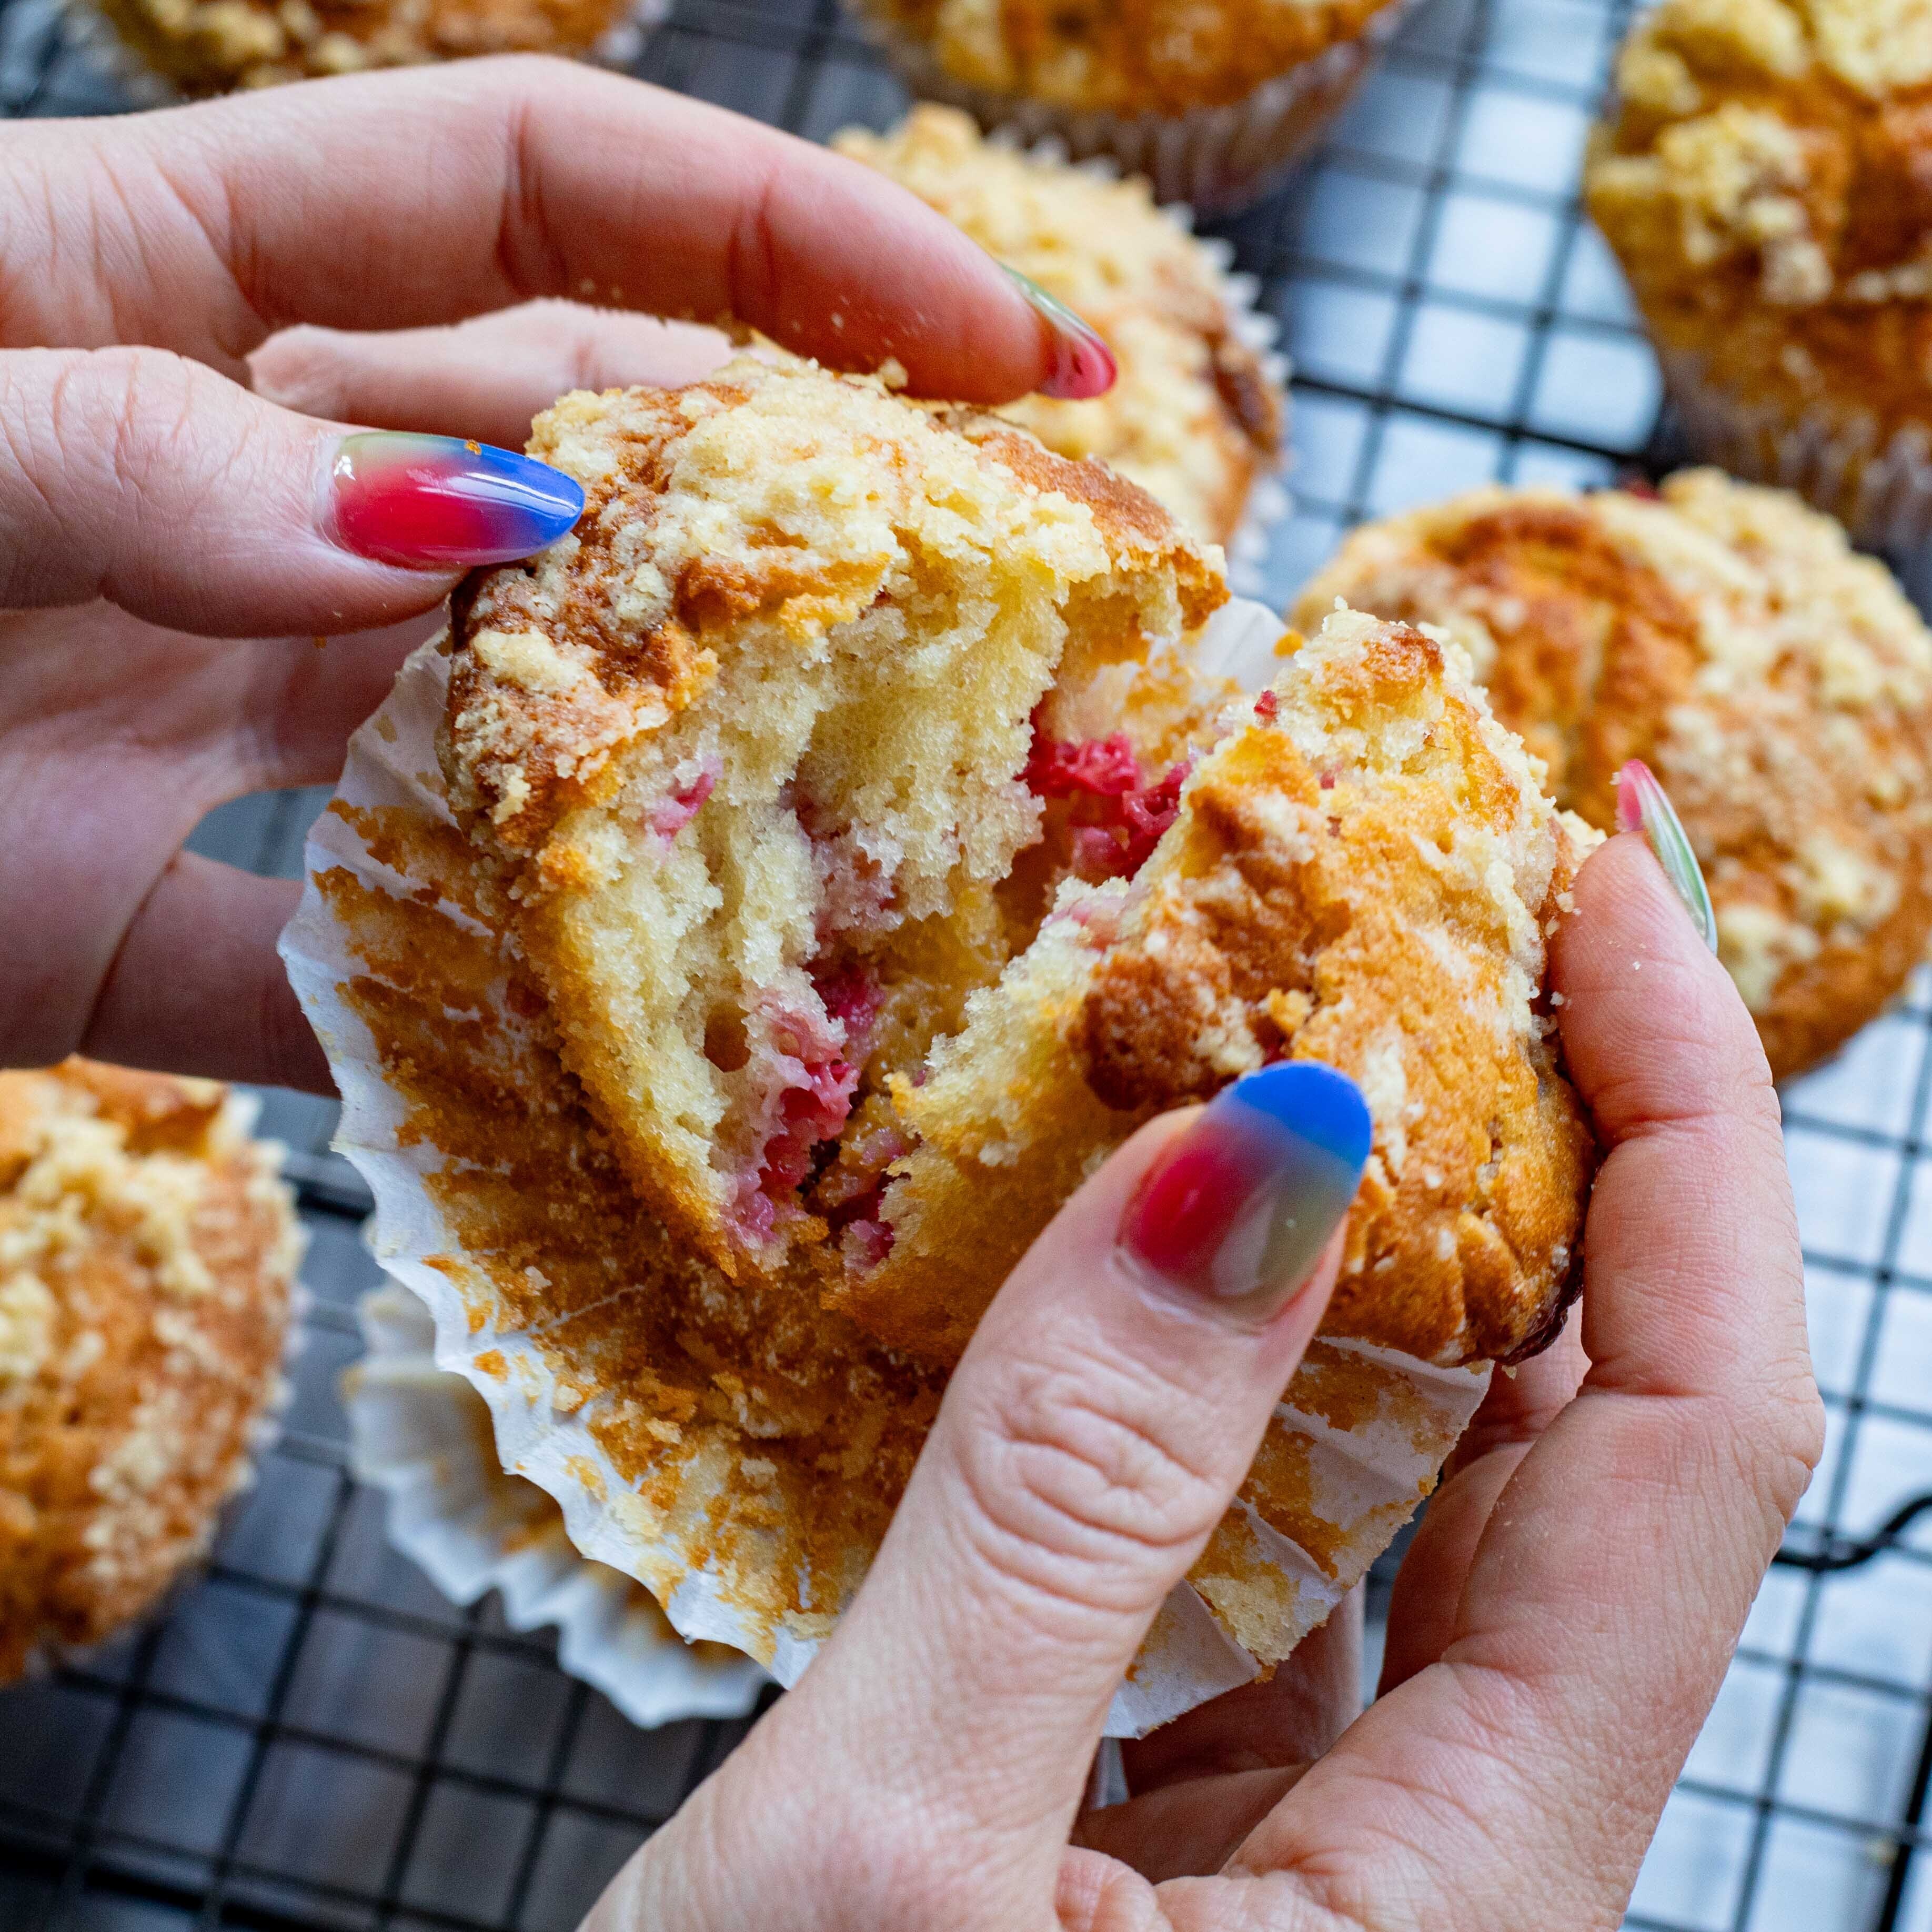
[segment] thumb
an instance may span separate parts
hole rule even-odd
[[[912,1798],[958,1862],[988,1924],[1016,1924],[1025,1906],[1048,1897],[1108,1704],[1162,1600],[1196,1558],[1246,1473],[1274,1408],[1320,1320],[1335,1274],[1337,1233],[1370,1147],[1371,1118],[1360,1092],[1346,1076],[1313,1061],[1288,1061],[1244,1078],[1198,1112],[1154,1122],[1119,1150],[1063,1210],[1004,1286],[961,1362],[873,1571],[829,1648],[794,1694],[816,1723],[846,1733],[883,1802]]]
[[[559,470],[519,454],[448,438],[362,432],[281,410],[200,364],[158,350],[26,350],[0,354],[0,601],[10,609],[104,598],[141,618],[207,636],[340,632],[382,626],[434,606],[466,568],[529,555],[569,530],[584,506],[581,488]]]

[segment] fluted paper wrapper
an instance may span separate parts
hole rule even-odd
[[[1127,172],[1146,176],[1162,202],[1185,202],[1207,215],[1230,215],[1258,200],[1280,184],[1347,102],[1378,52],[1397,28],[1410,0],[1394,0],[1372,17],[1359,34],[1270,79],[1237,102],[1167,115],[1074,109],[962,81],[945,68],[926,41],[904,28],[884,6],[849,0],[850,9],[863,31],[886,54],[914,98],[961,107],[989,133],[1004,130],[1028,143],[1053,139],[1078,160],[1106,157]]]
[[[550,1496],[500,1467],[488,1409],[467,1380],[435,1364],[435,1324],[421,1299],[393,1282],[365,1295],[358,1312],[368,1352],[343,1374],[342,1396],[350,1429],[352,1468],[358,1478],[386,1492],[388,1539],[453,1601],[467,1605],[496,1589],[506,1624],[519,1633],[554,1627],[560,1667],[604,1694],[630,1720],[646,1729],[691,1717],[741,1717],[752,1708],[766,1675],[745,1656],[680,1640],[653,1599],[632,1578],[582,1556],[566,1534],[562,1514]]]
[[[788,1686],[807,1666],[862,1574],[939,1398],[944,1377],[893,1357],[815,1301],[723,1280],[676,1253],[622,1190],[550,1042],[544,1012],[507,941],[477,915],[466,844],[451,821],[434,748],[448,678],[442,639],[412,655],[388,699],[353,739],[336,802],[310,837],[304,898],[281,944],[290,976],[328,1054],[344,1102],[336,1144],[370,1184],[376,1258],[430,1310],[437,1367],[464,1377],[488,1405],[501,1466],[553,1496],[582,1555],[646,1584],[682,1636],[734,1645]],[[1272,1472],[1268,1514],[1240,1500],[1157,1617],[1108,1714],[1108,1734],[1134,1736],[1262,1673],[1327,1618],[1425,1496],[1487,1385],[1489,1369],[1443,1369],[1353,1340],[1317,1342],[1274,1414],[1262,1454]],[[1255,688],[1271,675],[1281,622],[1260,607],[1236,602],[1217,615],[1198,647],[1202,662]],[[718,1342],[739,1322],[738,1357]]]

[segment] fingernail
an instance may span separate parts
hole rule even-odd
[[[323,525],[337,543],[362,556],[409,568],[466,567],[518,560],[547,547],[570,530],[584,508],[584,494],[576,481],[551,466],[516,452],[458,438],[393,432],[362,432],[344,436],[326,458]]]
[[[1714,954],[1718,950],[1717,923],[1706,883],[1688,836],[1665,790],[1645,763],[1635,759],[1628,761],[1616,774],[1618,829],[1642,832],[1702,940]]]
[[[1360,1089],[1346,1076],[1317,1061],[1292,1060],[1263,1069],[1225,1088],[1167,1150],[1145,1178],[1123,1218],[1121,1244],[1158,1275],[1210,1300],[1265,1318],[1285,1306],[1301,1288],[1353,1199],[1371,1145],[1373,1123]]]
[[[1048,326],[1054,343],[1055,362],[1052,374],[1040,386],[1040,392],[1058,399],[1086,400],[1101,395],[1113,386],[1118,371],[1115,359],[1107,344],[1089,323],[1027,275],[1003,262],[1001,266],[1023,297]]]

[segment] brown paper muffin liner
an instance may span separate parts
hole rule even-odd
[[[1811,411],[1794,415],[1776,402],[1752,401],[1711,381],[1700,353],[1658,346],[1666,387],[1694,454],[1744,479],[1788,488],[1843,524],[1855,544],[1910,557],[1932,536],[1932,442],[1924,428],[1907,426],[1882,442],[1874,428]]]
[[[643,1587],[614,1570],[582,1558],[566,1534],[561,1512],[551,1497],[500,1467],[488,1407],[465,1379],[435,1366],[435,1324],[422,1300],[406,1288],[391,1282],[364,1295],[357,1312],[368,1352],[342,1375],[342,1400],[350,1428],[350,1466],[357,1478],[386,1492],[387,1538],[454,1603],[467,1605],[496,1589],[506,1624],[519,1633],[554,1627],[560,1667],[603,1694],[634,1723],[646,1729],[691,1717],[742,1717],[752,1709],[767,1677],[751,1659],[718,1646],[687,1646]]]
[[[464,1377],[488,1405],[500,1464],[554,1497],[579,1552],[646,1585],[683,1636],[734,1645],[788,1685],[806,1669],[864,1570],[938,1400],[942,1378],[896,1358],[837,1318],[772,1290],[746,1347],[766,1348],[766,1312],[820,1377],[796,1388],[824,1400],[790,1435],[772,1430],[744,1376],[688,1337],[693,1270],[621,1187],[518,974],[512,944],[479,916],[468,843],[451,820],[434,747],[449,678],[446,636],[419,648],[352,746],[336,800],[310,837],[304,895],[280,950],[344,1096],[337,1146],[367,1178],[375,1202],[369,1239],[378,1262],[430,1310],[436,1366]],[[1108,1714],[1109,1734],[1134,1736],[1258,1674],[1327,1618],[1425,1496],[1488,1384],[1489,1369],[1444,1369],[1355,1341],[1319,1340],[1276,1408],[1263,1454],[1294,1478],[1293,1537],[1238,1502],[1191,1574],[1165,1604]],[[1237,602],[1208,627],[1196,662],[1258,687],[1281,629],[1272,612]],[[695,1280],[724,1321],[756,1288]],[[684,1407],[647,1401],[676,1369]]]
[[[1072,109],[963,82],[945,70],[930,46],[871,0],[848,0],[854,18],[887,56],[913,97],[958,106],[972,115],[986,131],[1006,130],[1027,143],[1056,139],[1076,160],[1106,156],[1127,172],[1147,176],[1160,202],[1186,202],[1204,214],[1226,215],[1250,206],[1274,189],[1346,104],[1376,55],[1396,31],[1412,0],[1391,0],[1354,37],[1269,80],[1238,102],[1168,116]]]

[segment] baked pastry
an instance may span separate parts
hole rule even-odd
[[[1636,23],[1617,62],[1616,99],[1593,140],[1586,176],[1589,209],[1623,264],[1697,454],[1741,475],[1796,489],[1868,544],[1914,544],[1932,524],[1932,45],[1918,17],[1879,0],[1666,0]]]
[[[533,447],[584,483],[590,505],[579,531],[530,564],[490,573],[459,604],[442,764],[458,818],[488,855],[563,1047],[632,1183],[673,1231],[730,1275],[815,1269],[831,1299],[898,1349],[950,1360],[1012,1262],[1090,1164],[1142,1120],[1286,1052],[1328,1058],[1363,1081],[1381,1134],[1335,1317],[1347,1331],[1444,1363],[1506,1356],[1540,1338],[1570,1279],[1588,1144],[1538,1011],[1544,940],[1576,853],[1516,746],[1430,639],[1360,620],[1338,622],[1290,660],[1264,717],[1214,715],[1231,694],[1178,642],[1225,595],[1208,562],[1152,502],[1094,464],[1068,464],[996,418],[915,409],[868,382],[742,361],[691,389],[568,398],[538,424]],[[1421,1042],[1452,1037],[1458,1075],[1446,1088]]]
[[[1094,326],[1114,353],[1120,376],[1105,397],[1076,402],[1033,396],[999,411],[1068,458],[1097,458],[1155,496],[1197,538],[1228,546],[1241,527],[1258,480],[1278,466],[1282,452],[1286,400],[1277,370],[1242,337],[1234,296],[1211,249],[1155,208],[1144,180],[1122,181],[982,140],[969,117],[952,109],[922,104],[888,135],[850,128],[833,138],[836,148],[890,176],[948,218],[999,260],[1027,275]]]
[[[626,17],[626,0],[96,0],[122,42],[147,68],[188,97],[202,97],[298,80],[477,56],[520,52],[585,55]]]
[[[1104,155],[1150,180],[1158,199],[1222,211],[1252,200],[1275,183],[1346,100],[1402,11],[1401,0],[1307,0],[1291,7],[1227,0],[1085,0],[1071,5],[1036,0],[851,0],[858,16],[897,64],[912,96],[965,108],[986,128],[1008,128],[1029,142],[1052,136],[1080,158]]]
[[[1775,1075],[1792,1075],[1834,1049],[1893,998],[1924,951],[1932,919],[1932,638],[1882,565],[1851,554],[1840,526],[1786,495],[1700,470],[1679,473],[1651,494],[1486,489],[1358,530],[1303,594],[1291,620],[1312,626],[1337,597],[1390,617],[1438,626],[1468,648],[1498,713],[1545,762],[1553,795],[1595,826],[1614,828],[1613,774],[1632,757],[1653,766],[1679,812],[1704,872],[1715,909],[1720,955],[1754,1015]]]
[[[143,1612],[207,1547],[220,1505],[250,1478],[251,1454],[277,1393],[300,1243],[289,1192],[277,1178],[278,1150],[248,1137],[246,1106],[220,1087],[70,1060],[42,1072],[0,1072],[0,1682],[16,1677],[42,1646],[92,1644]]]

